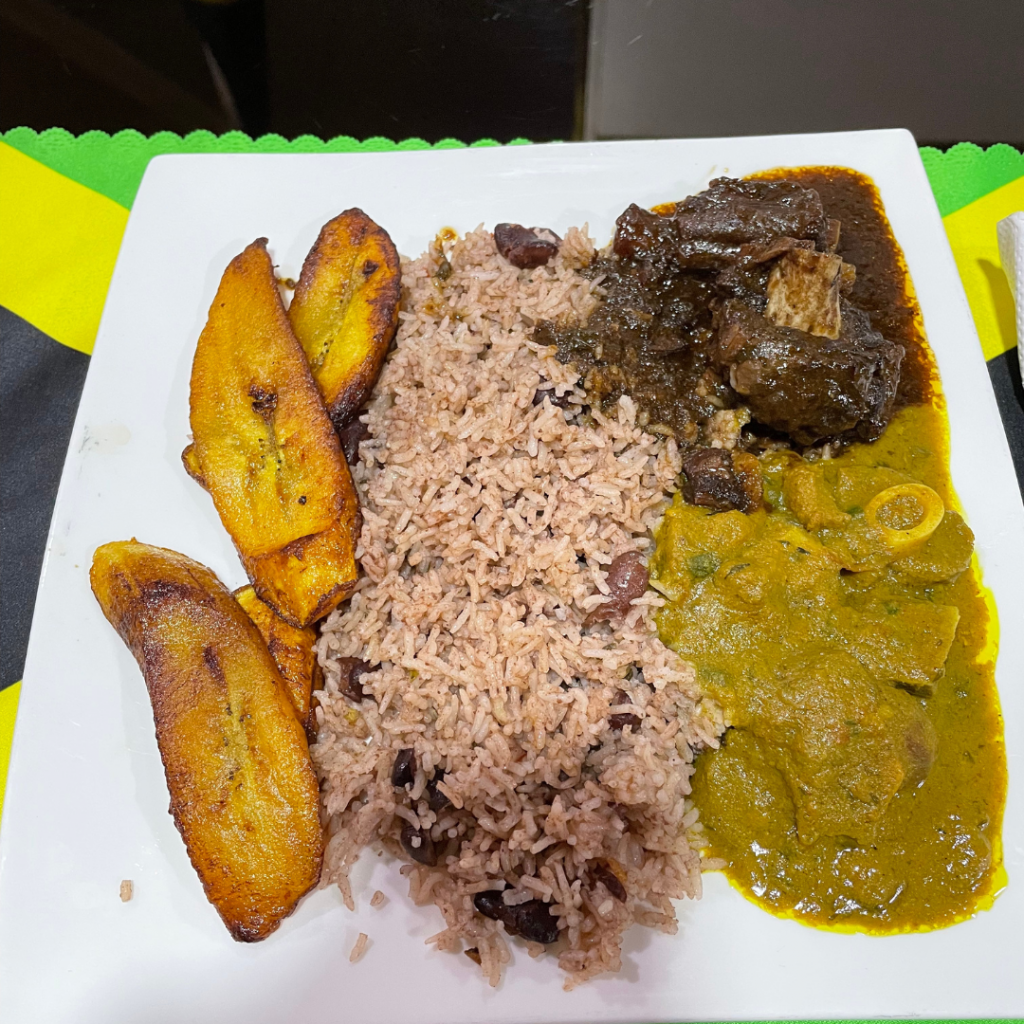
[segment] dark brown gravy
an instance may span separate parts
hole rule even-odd
[[[577,366],[591,402],[608,411],[626,393],[637,403],[640,423],[652,432],[674,435],[683,447],[715,444],[716,436],[708,422],[718,413],[748,404],[732,389],[729,374],[716,356],[718,333],[717,311],[736,299],[762,309],[770,267],[769,262],[737,263],[722,272],[721,266],[680,265],[672,259],[675,243],[670,229],[677,204],[655,208],[660,217],[628,257],[600,256],[583,272],[599,279],[606,299],[585,324],[544,322],[537,326],[536,341],[557,346],[559,359]],[[826,216],[841,222],[837,253],[857,270],[848,302],[866,314],[872,330],[905,349],[895,409],[930,397],[933,367],[900,251],[892,236],[878,193],[867,178],[843,168],[818,167],[768,172],[754,177],[770,181],[784,179],[819,192]],[[778,445],[780,436],[755,418],[740,440],[740,447],[755,452]],[[891,410],[872,434],[855,431],[821,438],[834,451],[858,437],[876,437]]]
[[[828,215],[841,221],[841,231],[837,254],[856,267],[857,275],[850,298],[852,303],[868,312],[873,327],[885,336],[904,345],[906,352],[901,370],[899,401],[904,405],[924,401],[931,396],[935,369],[933,356],[926,342],[903,256],[894,238],[878,192],[870,178],[848,169],[829,167],[809,167],[796,169],[780,169],[753,176],[767,180],[782,178],[795,181],[818,192]]]

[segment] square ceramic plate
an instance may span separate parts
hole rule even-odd
[[[15,1022],[397,1022],[631,1022],[905,1016],[995,1017],[1024,1015],[1020,930],[1024,924],[1024,591],[1024,520],[1012,466],[969,310],[914,141],[905,131],[787,137],[565,145],[459,151],[307,156],[170,156],[151,163],[128,223],[76,422],[53,519],[28,656],[4,815],[0,867],[0,988],[4,1020]],[[910,268],[945,387],[952,424],[952,470],[1003,625],[999,666],[1011,784],[1003,834],[1010,885],[991,910],[944,932],[883,938],[825,933],[773,918],[739,897],[719,875],[707,876],[704,900],[681,905],[676,937],[635,928],[626,939],[623,971],[565,994],[554,959],[532,960],[518,949],[501,987],[491,991],[465,958],[434,952],[423,941],[443,926],[436,909],[412,907],[396,863],[366,852],[354,875],[358,912],[348,913],[335,890],[317,891],[269,940],[251,947],[233,942],[204,896],[172,821],[143,678],[91,595],[86,574],[96,545],[132,536],[187,553],[212,567],[230,588],[243,583],[243,572],[207,496],[186,477],[178,459],[188,431],[186,392],[194,347],[224,266],[252,239],[266,234],[282,274],[295,276],[322,223],[355,204],[388,227],[403,254],[419,254],[442,225],[462,231],[502,220],[564,228],[587,222],[597,240],[610,238],[615,217],[631,200],[647,206],[697,192],[715,175],[802,164],[846,165],[874,178]],[[347,957],[360,930],[371,936],[368,951],[356,966]],[[382,909],[369,909],[368,897],[378,887],[391,898]],[[133,879],[135,899],[119,901],[119,881]]]

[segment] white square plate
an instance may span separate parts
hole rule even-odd
[[[383,154],[162,156],[150,165],[130,216],[76,421],[51,528],[24,678],[0,844],[0,1003],[4,1021],[19,1022],[394,1022],[631,1022],[905,1016],[991,1017],[1024,1015],[1024,737],[1024,518],[1010,458],[965,297],[914,141],[905,131],[762,138],[589,144]],[[253,238],[267,235],[281,274],[295,276],[321,224],[344,208],[358,204],[388,228],[403,254],[418,255],[442,225],[461,231],[506,220],[563,229],[586,221],[597,240],[610,238],[615,216],[632,200],[646,206],[692,194],[718,174],[806,164],[848,165],[874,178],[909,266],[942,376],[952,422],[952,470],[1003,625],[998,669],[1012,779],[1003,832],[1010,885],[991,911],[943,932],[882,938],[824,933],[768,916],[711,875],[700,903],[680,905],[680,934],[671,937],[635,928],[626,940],[623,971],[566,993],[553,959],[532,960],[518,949],[501,987],[491,991],[465,958],[434,952],[423,941],[443,926],[437,909],[412,907],[396,864],[367,852],[354,875],[358,912],[348,913],[333,889],[316,893],[266,942],[235,944],[204,897],[167,810],[168,801],[144,679],[90,594],[87,575],[94,547],[131,536],[182,551],[211,566],[230,588],[243,583],[243,573],[207,496],[186,477],[178,457],[186,440],[188,380],[194,347],[224,266]],[[361,962],[350,966],[347,957],[360,930],[372,941]],[[382,909],[369,909],[368,896],[379,886],[391,899]],[[119,881],[134,880],[135,899],[119,902]]]

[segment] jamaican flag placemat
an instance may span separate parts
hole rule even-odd
[[[404,140],[336,138],[327,142],[309,135],[290,141],[272,134],[253,140],[238,131],[219,136],[199,131],[183,137],[167,132],[147,138],[136,132],[71,134],[59,128],[40,133],[20,127],[0,135],[0,417],[3,441],[0,469],[2,476],[0,622],[0,808],[36,589],[62,466],[108,287],[131,206],[149,159],[164,153],[243,152],[370,152],[462,147],[464,143],[450,139],[431,145],[419,139]],[[927,147],[921,152],[971,306],[1021,485],[1024,491],[1024,413],[1012,297],[1000,264],[995,227],[998,220],[1024,207],[1024,155],[1007,145],[985,149],[963,142],[944,153]],[[495,146],[493,140],[480,140],[474,146]]]

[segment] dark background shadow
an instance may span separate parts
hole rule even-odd
[[[6,0],[0,11],[0,130],[23,124],[38,130],[57,125],[76,133],[96,128],[112,132],[129,126],[143,132],[242,129],[254,136],[270,131],[285,135],[422,137],[434,142],[443,137],[548,140],[578,138],[582,123],[582,95],[589,8],[583,0],[385,0],[372,3],[339,3],[332,0],[237,0],[225,3],[178,0]]]

